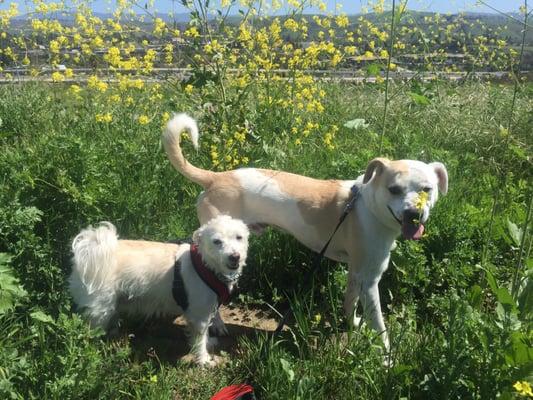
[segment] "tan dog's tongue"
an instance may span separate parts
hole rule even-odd
[[[410,222],[404,222],[402,225],[402,234],[405,239],[414,240],[419,240],[422,236],[424,232],[424,228],[425,229],[423,224],[417,224]]]

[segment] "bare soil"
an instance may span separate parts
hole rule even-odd
[[[190,348],[186,333],[186,324],[183,318],[179,317],[174,321],[157,320],[149,321],[131,329],[126,328],[135,359],[140,360],[154,357],[165,363],[174,363],[179,360],[190,361],[188,355]],[[243,336],[252,337],[259,333],[271,333],[276,329],[278,321],[272,313],[257,309],[231,305],[220,307],[220,313],[230,333],[226,336],[218,337],[218,343],[214,350],[218,362],[224,361],[224,353],[234,353],[237,349],[239,338]]]

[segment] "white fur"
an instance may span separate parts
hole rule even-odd
[[[186,131],[189,133],[191,141],[196,149],[198,149],[198,137],[199,139],[198,127],[196,121],[185,113],[176,114],[167,124],[166,127],[165,135],[170,136],[175,136],[181,134],[181,132]]]
[[[73,269],[69,279],[69,288],[75,302],[89,320],[92,326],[110,329],[119,313],[146,316],[158,315],[171,316],[184,315],[192,335],[192,350],[198,364],[213,364],[207,352],[208,328],[212,318],[219,330],[224,328],[217,311],[218,297],[197,274],[191,262],[188,244],[178,245],[154,242],[118,240],[115,227],[106,221],[97,227],[83,230],[73,241]],[[246,261],[249,231],[242,221],[221,215],[204,224],[194,233],[193,237],[206,264],[213,272],[226,281],[230,291],[236,282]],[[174,276],[174,263],[178,258],[181,263],[181,273],[189,305],[185,312],[178,306],[172,295],[172,284]],[[239,259],[234,261],[238,253]]]

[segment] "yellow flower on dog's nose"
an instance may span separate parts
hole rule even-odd
[[[429,196],[427,192],[423,191],[422,191],[418,193],[418,197],[415,203],[415,206],[418,211],[422,211],[426,204]]]

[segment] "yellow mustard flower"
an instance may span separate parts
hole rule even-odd
[[[140,125],[145,125],[149,123],[149,117],[145,115],[141,115],[138,117],[138,121]]]
[[[513,387],[521,396],[525,396],[533,398],[533,392],[531,386],[528,382],[524,381],[517,381],[513,386]]]
[[[418,195],[417,199],[415,203],[415,206],[418,211],[422,211],[424,208],[429,198],[429,196],[428,192],[422,191],[418,193]]]

